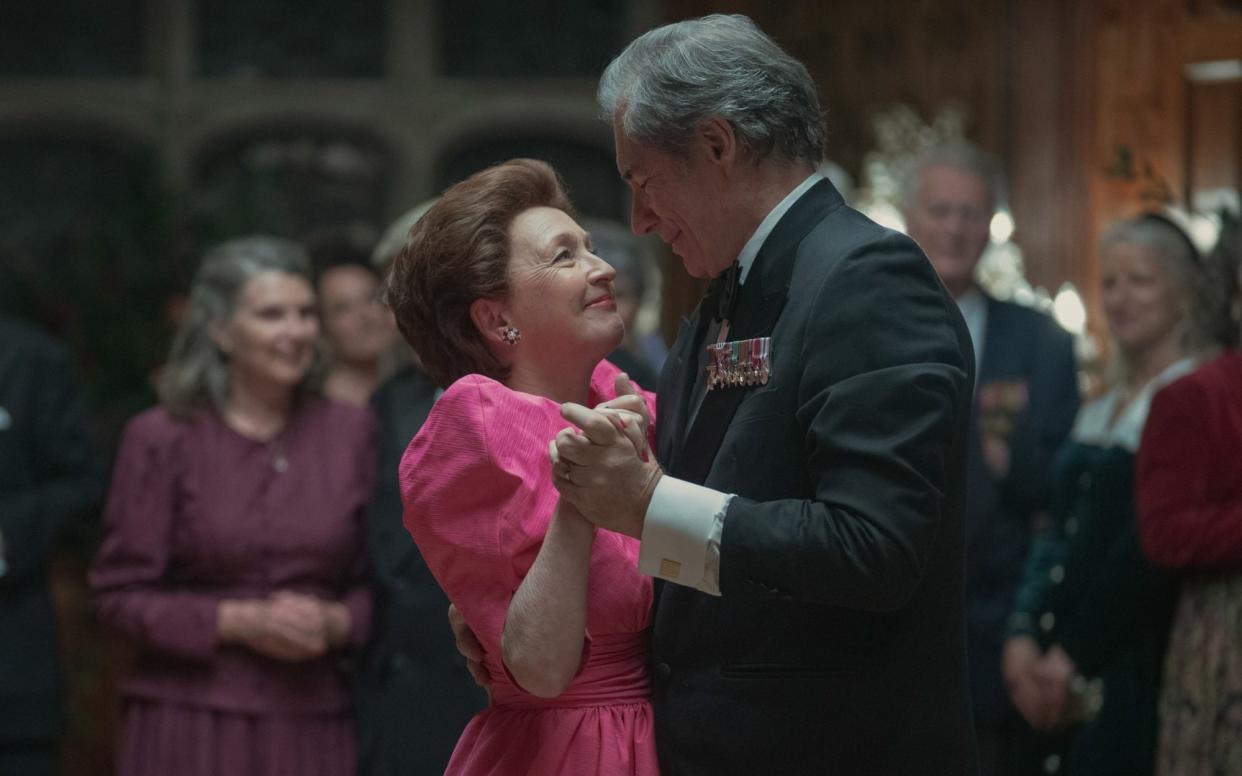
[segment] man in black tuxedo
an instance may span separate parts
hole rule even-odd
[[[569,404],[564,413],[585,432],[557,435],[554,476],[561,493],[597,525],[642,539],[640,569],[658,578],[651,649],[657,742],[663,774],[810,773],[959,776],[976,770],[964,642],[964,491],[974,360],[963,319],[917,244],[849,209],[831,183],[815,172],[826,135],[815,86],[806,70],[743,16],[713,16],[657,28],[634,41],[606,70],[599,88],[601,108],[613,121],[618,169],[633,191],[632,226],[637,233],[658,232],[695,277],[715,278],[711,292],[680,332],[659,383],[658,455],[645,462],[604,416]],[[706,376],[708,344],[725,343],[711,363],[719,380]]]
[[[89,517],[97,507],[103,491],[102,475],[88,443],[86,421],[64,350],[44,334],[16,320],[0,317],[0,774],[39,776],[56,772],[57,740],[62,729],[61,691],[58,640],[48,578],[51,559],[59,536],[76,521]]]
[[[924,250],[962,312],[971,333],[978,366],[978,382],[969,450],[966,520],[966,595],[968,662],[982,774],[1018,774],[1025,764],[1016,761],[1021,724],[1009,700],[1001,668],[1006,625],[1038,514],[1047,507],[1053,455],[1070,431],[1079,403],[1072,337],[1047,315],[1030,308],[992,298],[975,283],[975,271],[990,239],[989,228],[1000,192],[1000,176],[995,161],[970,143],[957,142],[926,149],[918,158],[905,188],[904,207],[908,231]],[[1034,655],[1023,656],[1016,645],[1008,657],[1010,679],[1017,694],[1034,692]]]

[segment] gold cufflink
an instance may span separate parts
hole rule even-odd
[[[660,576],[674,579],[679,577],[681,564],[682,563],[668,559],[662,559],[660,566]]]

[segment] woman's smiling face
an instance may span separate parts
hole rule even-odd
[[[521,349],[541,359],[581,357],[592,366],[618,346],[624,335],[624,325],[617,309],[613,287],[616,270],[592,252],[589,236],[571,217],[561,210],[542,206],[528,209],[517,216],[509,227],[511,254],[509,268],[509,297],[506,304],[511,322],[522,334]]]

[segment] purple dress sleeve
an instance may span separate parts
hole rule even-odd
[[[170,588],[164,584],[168,568],[175,494],[175,469],[181,459],[182,429],[160,410],[145,412],[130,422],[123,435],[105,512],[105,538],[91,568],[89,581],[96,593],[99,617],[141,649],[189,660],[208,661],[214,656],[217,645],[217,612],[220,596]]]
[[[357,487],[367,496],[362,499],[354,517],[354,524],[357,528],[358,543],[356,553],[347,575],[351,581],[341,600],[350,613],[350,630],[347,643],[348,649],[361,650],[369,641],[372,627],[373,597],[370,576],[370,565],[365,538],[365,529],[377,468],[377,454],[376,427],[374,414],[367,408],[364,429],[357,459]]]

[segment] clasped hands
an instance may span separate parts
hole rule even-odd
[[[350,628],[350,613],[343,604],[292,591],[279,591],[264,599],[229,600],[221,603],[218,612],[218,631],[222,641],[243,646],[268,657],[285,662],[300,662],[320,657],[330,650],[345,645]]]
[[[549,445],[554,485],[563,500],[596,526],[640,539],[647,508],[662,473],[650,450],[647,435],[650,419],[646,401],[635,390],[625,374],[616,378],[616,397],[591,409],[574,403],[562,404],[561,415],[574,426],[560,431]]]
[[[1077,670],[1073,661],[1061,646],[1055,645],[1043,653],[1034,639],[1028,636],[1011,637],[1005,644],[1002,661],[1003,674],[1013,703],[1021,715],[1033,729],[1046,732],[1057,730],[1075,721],[1076,704],[1072,689]]]

